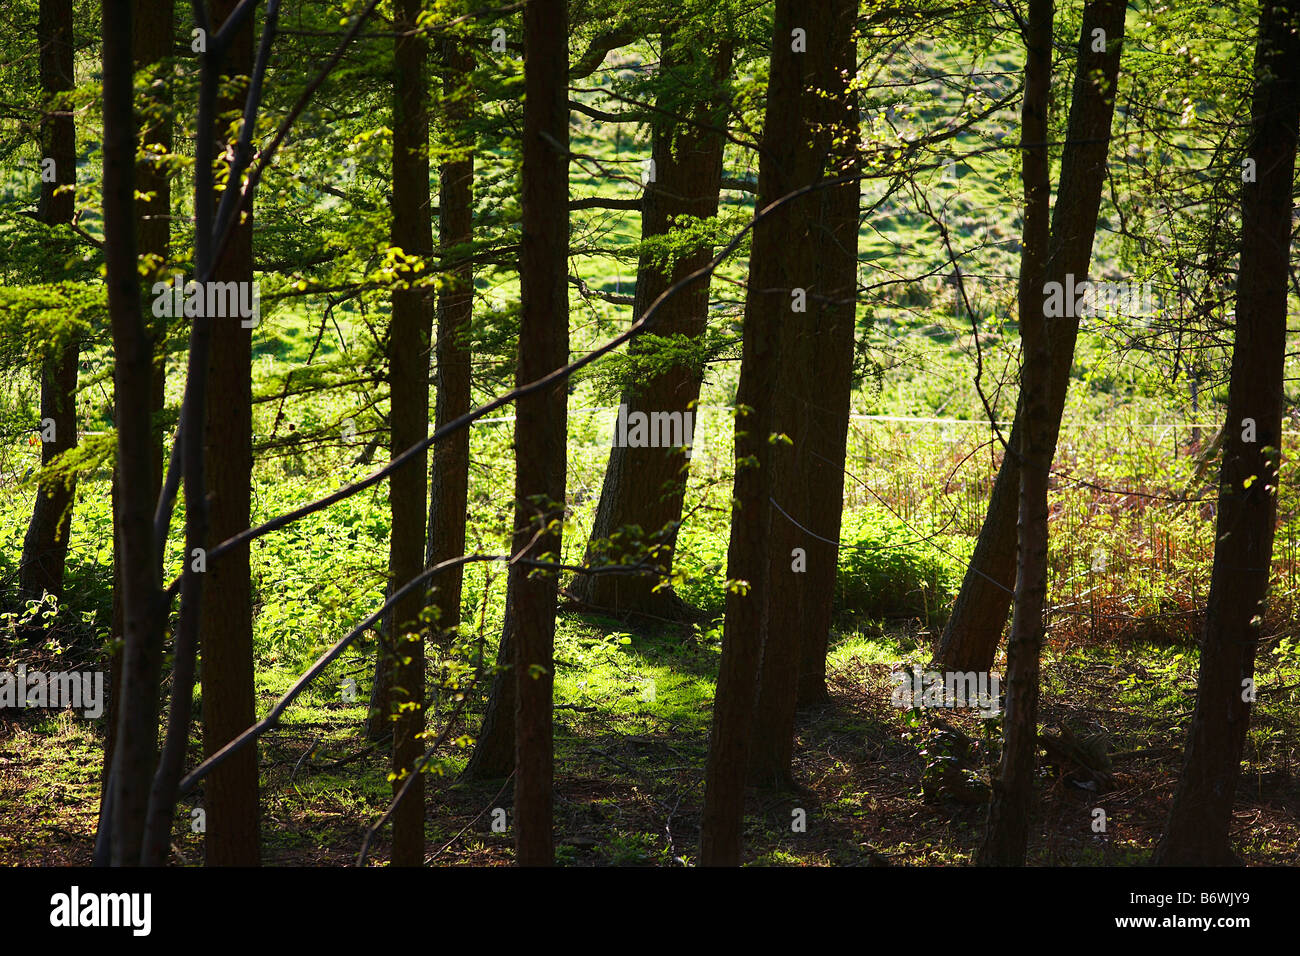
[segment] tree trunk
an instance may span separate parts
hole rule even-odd
[[[1233,356],[1218,499],[1215,554],[1201,649],[1197,702],[1185,747],[1183,769],[1154,862],[1163,865],[1200,866],[1237,864],[1230,842],[1231,814],[1254,695],[1254,664],[1269,583],[1276,512],[1282,422],[1293,181],[1300,114],[1300,45],[1296,33],[1300,2],[1285,0],[1262,5],[1256,58],[1251,140],[1246,155],[1255,160],[1257,176],[1242,189],[1242,240]]]
[[[1089,0],[1084,7],[1075,80],[1056,200],[1052,213],[1050,249],[1044,281],[1065,283],[1067,274],[1081,282],[1089,268],[1106,169],[1127,4],[1119,0]],[[1016,533],[1020,480],[1018,455],[1006,454],[1003,459],[993,487],[985,519],[958,596],[940,642],[935,664],[944,671],[988,671],[992,666],[1013,595],[1016,557]],[[1067,394],[1078,326],[1078,316],[1056,318],[1049,327],[1050,353],[1049,395],[1050,443],[1054,453]],[[1007,447],[1018,450],[1023,442],[1019,422],[1022,405],[1018,402],[1016,420]],[[1102,30],[1103,49],[1095,49],[1095,30]]]
[[[438,294],[436,427],[440,427],[468,412],[471,404],[471,351],[469,339],[473,308],[473,266],[467,248],[473,237],[473,133],[467,128],[471,113],[469,75],[475,65],[471,46],[449,37],[442,46],[448,146],[455,151],[439,165],[440,196],[439,239],[443,257],[442,269],[448,281]],[[430,501],[427,565],[432,566],[465,553],[468,488],[470,429],[455,432],[434,449]],[[438,614],[438,628],[444,641],[451,638],[460,621],[464,566],[455,566],[435,578],[430,599]]]
[[[73,223],[76,170],[75,123],[69,104],[54,100],[74,88],[73,10],[71,0],[40,0],[37,30],[41,90],[44,102],[40,129],[42,161],[53,160],[55,181],[46,182],[43,174],[38,217],[51,228]],[[45,593],[61,599],[75,486],[75,477],[53,479],[42,475],[23,547],[19,579],[19,596],[22,601],[40,600]],[[76,399],[79,345],[74,335],[47,358],[41,372],[41,464],[44,469],[77,445]],[[49,279],[60,276],[71,249],[57,233],[51,238]],[[51,441],[45,438],[52,423]]]
[[[507,778],[515,767],[515,720],[516,681],[514,674],[515,644],[515,605],[514,594],[517,577],[512,572],[507,579],[507,591],[501,639],[499,645],[495,672],[481,729],[463,775],[469,781],[501,780]]]
[[[225,554],[207,570],[201,601],[203,755],[210,756],[255,722],[249,546],[245,544]],[[237,317],[213,317],[208,386],[209,397],[205,435],[209,508],[208,541],[221,542],[250,527],[252,478],[251,405],[251,332]],[[252,744],[240,750],[211,774],[205,785],[206,861],[210,866],[259,865],[258,749]],[[213,282],[253,283],[252,211],[237,225],[213,271]],[[247,77],[252,69],[254,33],[252,17],[234,37],[222,71],[227,77]],[[245,84],[239,83],[237,92],[218,99],[217,141],[222,143],[230,112],[242,112]],[[214,30],[230,16],[239,0],[214,0],[212,19]]]
[[[1007,709],[1001,765],[995,780],[986,833],[978,861],[985,865],[1024,865],[1036,759],[1040,653],[1047,579],[1047,494],[1052,452],[1049,383],[1050,350],[1045,319],[1043,280],[1049,245],[1049,212],[1051,196],[1047,118],[1050,95],[1053,22],[1053,0],[1029,0],[1026,38],[1027,54],[1022,112],[1022,177],[1025,205],[1018,297],[1018,311],[1024,351],[1020,376],[1021,418],[1019,522],[1017,578],[1009,652]]]
[[[782,323],[792,322],[792,290],[809,282],[807,271],[800,274],[788,254],[790,238],[807,226],[809,196],[780,207],[754,227],[744,323],[741,373],[737,396],[733,504],[728,557],[728,586],[721,662],[714,703],[701,826],[700,863],[709,866],[739,866],[741,853],[747,760],[756,704],[767,607],[773,454],[769,438],[776,429],[775,387],[779,365]],[[779,0],[776,4],[757,205],[759,211],[813,178],[805,169],[808,151],[798,135],[802,89],[813,67],[806,53],[792,52],[791,31],[802,24],[811,29],[818,19],[803,15],[804,6],[789,0]]]
[[[568,362],[567,256],[568,252],[568,34],[566,0],[532,0],[524,10],[525,64],[520,277],[522,306],[517,375],[518,385],[533,382]],[[514,818],[517,864],[525,866],[553,864],[553,648],[558,574],[514,563],[515,593],[516,768]],[[560,561],[565,497],[567,421],[565,382],[518,400],[515,436],[515,520],[512,552],[516,559]]]
[[[683,609],[668,585],[679,523],[681,519],[690,461],[681,447],[629,447],[616,441],[610,455],[587,549],[586,564],[647,562],[655,569],[647,573],[578,575],[571,588],[578,601],[618,612],[633,611],[678,618]],[[704,220],[717,216],[724,140],[716,128],[725,125],[725,104],[705,101],[695,104],[690,114],[705,127],[669,122],[656,122],[652,135],[653,179],[646,183],[642,201],[642,243],[671,234],[676,218],[686,216]],[[693,422],[702,381],[702,367],[682,363],[625,388],[620,401],[629,416],[635,413],[691,414]],[[701,244],[682,253],[668,270],[661,268],[662,255],[643,247],[638,266],[634,311],[638,319],[668,287],[707,264],[712,256],[712,244]],[[653,335],[698,340],[706,330],[710,282],[697,283],[662,306],[650,330]],[[676,62],[671,32],[663,33],[660,72],[666,75],[685,73],[691,82],[718,80],[730,69],[731,49],[725,44],[709,58],[701,52],[692,59]],[[655,348],[636,338],[628,349],[633,356]],[[666,94],[660,97],[660,107],[673,111],[675,100]]]
[[[139,192],[152,197],[135,199],[136,228],[140,257],[150,264],[145,280],[147,286],[156,281],[166,281],[170,252],[171,181],[166,171],[150,160],[137,161]],[[168,56],[172,42],[173,0],[132,0],[132,38],[136,73],[150,68]],[[107,794],[108,773],[115,745],[117,711],[120,692],[123,628],[120,534],[115,526],[114,537],[113,648],[110,669],[110,691],[107,709],[103,793]],[[151,395],[152,400],[151,431],[153,436],[151,498],[156,501],[161,487],[163,462],[163,432],[157,419],[164,407],[167,318],[155,318],[151,332],[154,359]],[[169,86],[164,82],[162,98],[152,94],[153,86],[145,101],[146,116],[141,129],[141,141],[169,153],[172,149],[172,126],[166,110],[170,100]],[[114,469],[111,491],[115,515],[120,491],[120,469]],[[162,115],[152,114],[156,108]]]
[[[420,0],[400,0],[397,22],[393,157],[392,244],[408,254],[431,259],[433,248],[428,149],[427,41],[415,32]],[[400,288],[393,292],[389,342],[391,459],[428,437],[428,374],[432,314],[424,288]],[[392,758],[394,795],[400,789],[422,751],[425,652],[420,614],[425,604],[425,595],[417,590],[393,606],[386,631],[393,646],[391,696],[384,709],[394,731]],[[427,455],[423,453],[390,477],[390,536],[389,589],[392,594],[424,569]],[[424,788],[421,774],[393,814],[392,864],[416,867],[424,862]],[[416,282],[415,273],[403,277]]]
[[[156,755],[159,710],[158,691],[162,661],[162,593],[156,570],[152,532],[151,459],[152,348],[142,314],[133,217],[135,138],[133,107],[132,18],[130,0],[104,0],[103,13],[104,230],[108,309],[112,326],[115,386],[115,422],[118,442],[117,467],[122,483],[115,505],[124,641],[121,671],[121,703],[117,715],[117,745],[112,756],[108,804],[101,813],[95,856],[97,864],[134,865],[138,862]]]
[[[790,284],[805,293],[804,309],[787,315],[777,393],[778,427],[792,442],[774,445],[773,500],[780,510],[772,515],[767,622],[763,646],[759,697],[749,761],[750,778],[753,783],[779,787],[790,786],[793,732],[803,657],[808,657],[810,683],[824,692],[824,669],[835,577],[842,495],[853,355],[859,182],[855,181],[818,191],[799,204],[795,229],[784,237],[783,253]],[[824,0],[810,10],[805,59],[811,72],[802,91],[801,116],[805,125],[797,134],[799,154],[790,158],[788,188],[857,173],[858,132],[850,78],[856,73],[855,1]]]

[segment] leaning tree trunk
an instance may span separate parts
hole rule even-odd
[[[409,254],[425,258],[433,256],[428,151],[427,42],[416,30],[420,0],[400,0],[397,22],[393,156],[392,243]],[[391,459],[428,437],[428,375],[432,312],[424,288],[412,287],[394,289],[389,339]],[[389,700],[379,702],[393,729],[392,763],[394,796],[404,785],[422,751],[425,651],[420,613],[426,601],[423,592],[416,590],[392,607],[385,630],[390,644],[392,681]],[[390,475],[390,535],[389,592],[395,592],[423,571],[425,555],[426,478],[427,456],[423,451],[411,463]],[[393,812],[392,864],[415,867],[423,863],[424,835],[424,787],[421,773]]]
[[[686,488],[690,460],[681,447],[632,447],[616,444],[611,451],[587,549],[586,563],[646,563],[654,569],[645,573],[578,575],[571,586],[573,597],[586,604],[621,612],[632,611],[679,618],[683,609],[668,585]],[[692,112],[700,126],[656,122],[652,136],[652,178],[646,183],[642,201],[642,245],[671,234],[680,216],[703,220],[717,216],[722,168],[725,114],[718,103],[700,102]],[[628,413],[664,413],[696,416],[703,364],[681,363],[625,387],[620,401]],[[707,264],[712,255],[711,243],[702,243],[680,254],[669,269],[663,268],[661,252],[644,247],[638,265],[634,311],[638,319],[667,288]],[[697,283],[661,307],[650,330],[653,335],[697,342],[705,331],[708,315],[709,281]],[[701,53],[684,62],[677,62],[671,32],[663,33],[660,72],[670,76],[683,71],[698,81],[715,82],[730,68],[731,50],[726,44],[710,58]],[[628,349],[633,357],[654,349],[639,338]],[[671,107],[664,97],[660,107]]]
[[[1255,161],[1256,180],[1242,185],[1242,237],[1234,345],[1218,501],[1215,554],[1202,643],[1196,707],[1186,743],[1183,766],[1170,814],[1154,857],[1161,865],[1228,865],[1238,862],[1231,848],[1230,829],[1233,804],[1254,696],[1254,664],[1268,589],[1276,517],[1282,426],[1293,181],[1300,110],[1300,1],[1263,3],[1255,61],[1256,82],[1248,157]]]
[[[1106,172],[1126,10],[1124,0],[1089,0],[1084,8],[1075,79],[1056,201],[1052,214],[1051,245],[1044,281],[1064,283],[1068,274],[1080,282],[1088,271]],[[991,493],[985,519],[953,610],[942,636],[936,662],[940,669],[951,671],[988,671],[992,666],[1013,597],[1017,549],[1016,531],[1020,482],[1018,453],[1005,454]],[[1078,327],[1078,316],[1068,315],[1050,323],[1049,414],[1053,455],[1066,399]],[[1020,423],[1022,404],[1017,405],[1016,423],[1008,439],[1009,449],[1019,449],[1023,441]]]
[[[706,765],[699,862],[708,866],[737,866],[741,857],[747,761],[758,690],[768,582],[773,454],[770,439],[777,423],[774,401],[783,323],[791,321],[791,290],[809,280],[789,269],[787,241],[807,219],[808,196],[780,207],[754,226],[744,322],[741,372],[736,404],[735,473],[727,577],[732,583],[727,593],[722,651]],[[757,205],[759,212],[812,178],[797,179],[799,153],[807,149],[791,131],[800,128],[801,91],[811,66],[805,54],[791,51],[791,30],[813,20],[802,16],[795,0],[779,0],[776,4]]]
[[[794,723],[802,658],[808,653],[813,679],[824,689],[824,664],[834,587],[852,368],[859,180],[820,190],[799,204],[793,231],[786,233],[783,256],[790,286],[804,301],[790,300],[776,396],[779,430],[791,440],[774,445],[772,539],[768,551],[770,587],[761,666],[760,688],[749,759],[750,782],[775,787],[790,786]],[[809,9],[805,62],[810,72],[801,91],[803,127],[795,135],[797,152],[789,157],[787,188],[855,174],[858,133],[850,77],[856,72],[855,0],[823,0]],[[829,501],[814,501],[817,494],[829,495]]]
[[[19,577],[19,596],[22,601],[40,600],[46,592],[58,600],[62,595],[73,503],[75,498],[75,476],[53,478],[43,472],[61,456],[77,446],[76,399],[79,345],[75,334],[60,342],[45,360],[41,373],[41,474],[34,506],[24,541]],[[70,0],[40,0],[37,29],[40,83],[44,101],[40,127],[42,169],[39,217],[49,227],[65,227],[73,223],[76,158],[74,112],[61,97],[74,87],[73,6]],[[50,279],[58,276],[72,251],[62,231],[52,234],[49,247]],[[53,162],[53,180],[46,181],[46,162]]]
[[[525,57],[520,278],[522,306],[517,375],[519,385],[539,379],[568,362],[567,256],[568,252],[568,36],[566,0],[532,0],[524,11]],[[558,573],[515,562],[510,573],[515,576],[515,602],[516,772],[514,802],[516,863],[526,866],[553,864],[553,650]],[[565,493],[567,423],[564,381],[518,400],[515,436],[516,455],[514,561],[560,561]]]
[[[484,717],[477,740],[463,773],[464,779],[481,781],[506,779],[513,770],[515,765],[515,712],[516,684],[513,668],[515,653],[515,606],[514,593],[517,577],[512,573],[508,574],[503,624],[494,673]]]
[[[1053,0],[1030,0],[1026,38],[1027,54],[1022,112],[1022,176],[1025,204],[1017,311],[1025,350],[1020,374],[1022,418],[1021,445],[1013,451],[1020,456],[1020,477],[1017,586],[1009,652],[1007,708],[1003,750],[979,862],[988,865],[1023,865],[1036,759],[1040,652],[1047,579],[1047,493],[1052,453],[1049,382],[1050,349],[1044,313],[1044,275],[1049,243],[1050,181],[1047,114],[1050,95],[1053,14]]]
[[[250,527],[252,478],[251,331],[238,317],[209,317],[212,329],[207,395],[219,398],[207,402],[204,456],[209,503],[207,540],[217,544]],[[227,552],[206,571],[200,606],[200,637],[202,652],[202,711],[204,756],[210,757],[255,722],[255,713],[249,547],[246,543]],[[210,775],[205,786],[206,863],[213,866],[260,864],[257,748],[255,744],[242,748]],[[234,282],[251,289],[253,281],[252,210],[236,225],[211,277],[213,282]],[[252,71],[254,33],[251,17],[233,38],[223,70],[227,77],[247,77]],[[218,100],[217,142],[222,142],[220,117],[243,111],[243,96],[229,93]],[[216,0],[213,9],[214,29],[231,15],[239,0]]]

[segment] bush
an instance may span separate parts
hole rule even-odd
[[[869,618],[900,617],[919,617],[928,624],[940,622],[946,615],[961,582],[975,539],[963,535],[933,534],[933,530],[922,525],[909,526],[885,511],[867,509],[845,513],[842,525],[836,593],[836,609]]]

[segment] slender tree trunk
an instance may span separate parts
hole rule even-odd
[[[73,11],[71,0],[40,0],[38,17],[39,73],[44,103],[40,129],[43,173],[46,162],[53,161],[54,181],[42,177],[39,217],[48,227],[64,226],[73,222],[76,169],[75,124],[71,108],[60,96],[74,88]],[[61,599],[76,482],[71,474],[65,479],[41,478],[23,548],[19,579],[19,596],[23,601],[40,600],[45,593]],[[41,373],[41,463],[43,469],[77,445],[76,399],[79,345],[74,335],[47,358]],[[51,279],[61,274],[72,247],[56,234],[49,249]],[[46,441],[51,426],[54,434]]]
[[[785,325],[776,401],[779,430],[791,440],[774,445],[772,538],[768,554],[770,583],[758,702],[749,760],[750,780],[756,784],[789,787],[801,659],[807,654],[814,683],[819,672],[824,693],[824,662],[835,576],[839,524],[852,367],[859,183],[855,181],[817,191],[800,204],[793,230],[785,234],[782,254],[791,283],[804,297],[802,312],[793,297]],[[810,70],[801,92],[798,152],[789,158],[789,188],[855,173],[858,136],[855,106],[849,84],[856,71],[855,0],[822,0],[805,8],[807,54],[796,54]],[[815,501],[817,493],[831,496],[829,501]],[[810,627],[825,628],[816,636]]]
[[[1293,184],[1300,110],[1300,1],[1263,3],[1255,61],[1256,84],[1252,109],[1252,133],[1247,155],[1256,161],[1256,180],[1242,185],[1242,247],[1237,290],[1236,327],[1218,501],[1215,555],[1201,649],[1197,702],[1185,747],[1183,767],[1169,817],[1154,857],[1157,865],[1229,865],[1239,862],[1231,849],[1231,815],[1254,695],[1254,664],[1269,583],[1279,481]]]
[[[690,461],[681,447],[630,447],[616,442],[611,451],[587,549],[587,563],[649,563],[655,570],[639,575],[609,574],[577,576],[571,588],[575,597],[584,603],[621,612],[634,611],[669,617],[679,616],[684,609],[667,585],[683,506]],[[670,234],[679,216],[704,220],[717,216],[724,141],[717,129],[725,124],[725,103],[700,102],[691,113],[703,126],[657,123],[652,134],[653,180],[646,183],[642,201],[642,244]],[[702,381],[702,367],[680,364],[626,388],[620,400],[628,415],[662,413],[694,416]],[[662,254],[644,247],[639,260],[634,312],[638,319],[668,287],[708,263],[713,247],[706,242],[682,253],[668,270],[661,267]],[[662,307],[651,330],[654,335],[698,340],[706,330],[710,283],[701,281]],[[727,45],[707,58],[700,52],[695,59],[677,63],[670,31],[662,36],[660,72],[664,74],[704,75],[718,85],[730,67],[731,51]],[[637,338],[628,349],[633,356],[654,348]],[[672,110],[673,104],[665,94],[661,107]]]
[[[1051,245],[1044,281],[1065,283],[1067,274],[1081,282],[1088,272],[1105,177],[1127,5],[1121,0],[1088,0],[1084,7],[1076,73],[1056,201],[1052,213]],[[936,660],[941,669],[955,671],[988,671],[992,666],[1013,595],[1017,547],[1016,530],[1020,481],[1018,455],[1009,453],[1003,457],[992,491],[985,519],[958,596],[942,636]],[[1065,316],[1050,323],[1049,414],[1053,455],[1066,400],[1078,327],[1078,316]],[[1017,450],[1023,441],[1019,424],[1023,403],[1019,403],[1008,447]]]
[[[142,314],[134,228],[135,126],[132,105],[131,0],[105,0],[103,7],[104,226],[108,308],[112,326],[115,385],[115,416],[121,489],[114,508],[121,572],[124,642],[117,738],[106,811],[102,813],[96,848],[96,864],[135,865],[138,861],[156,755],[158,724],[158,690],[162,661],[162,592],[157,574],[152,532],[151,463],[152,436],[150,427],[152,348]]]
[[[705,776],[705,793],[701,827],[700,863],[710,866],[734,866],[740,864],[748,752],[755,713],[767,605],[773,453],[769,438],[776,429],[775,388],[779,366],[782,323],[792,322],[792,290],[809,282],[787,255],[790,237],[806,226],[808,197],[786,204],[754,227],[744,321],[741,374],[737,397],[732,523],[728,554],[728,587],[722,651]],[[791,51],[793,28],[815,29],[818,21],[792,0],[778,0],[776,5],[757,206],[759,211],[812,179],[809,174],[799,175],[801,154],[808,152],[798,135],[801,92],[813,67],[806,54]]]
[[[1050,179],[1047,118],[1050,95],[1053,21],[1053,0],[1030,0],[1026,38],[1027,55],[1022,113],[1022,179],[1025,197],[1018,303],[1024,353],[1021,370],[1022,437],[1019,449],[1021,482],[1019,512],[1017,586],[1009,654],[1007,707],[1003,751],[979,862],[986,865],[1024,865],[1037,749],[1037,712],[1039,692],[1039,668],[1047,569],[1047,491],[1052,452],[1049,385],[1049,347],[1044,310],[1043,280],[1049,245]]]
[[[250,526],[252,480],[251,405],[251,331],[238,317],[214,317],[212,324],[205,453],[209,507],[208,541],[221,542]],[[207,758],[255,722],[255,714],[249,548],[246,544],[227,553],[207,570],[201,601],[203,747]],[[246,746],[210,775],[205,785],[206,861],[211,866],[256,865],[260,863],[257,748]],[[213,272],[213,282],[253,283],[252,212],[236,227]],[[234,37],[222,71],[229,77],[247,77],[252,69],[254,33],[252,17]],[[245,84],[240,83],[237,93],[218,99],[218,143],[226,127],[219,119],[243,109]],[[212,17],[215,30],[232,14],[238,0],[214,0]]]
[[[431,258],[433,249],[429,177],[428,132],[427,41],[414,31],[421,6],[418,0],[400,0],[397,23],[393,159],[393,245],[421,258]],[[394,290],[389,340],[391,449],[392,459],[424,439],[429,431],[428,380],[432,312],[425,290],[418,287]],[[385,712],[393,722],[393,788],[396,795],[422,751],[425,651],[420,613],[425,604],[424,594],[417,590],[393,607],[386,630],[394,646],[393,687]],[[424,568],[427,456],[422,453],[415,462],[390,476],[390,507],[391,521],[389,579],[390,594],[418,575]],[[424,860],[424,787],[421,775],[394,812],[392,864],[418,867]]]
[[[568,34],[566,0],[532,0],[524,10],[525,52],[525,91],[522,155],[522,235],[520,269],[522,307],[517,384],[529,383],[564,365],[568,358],[567,256],[568,252]],[[517,864],[526,866],[553,864],[553,647],[558,575],[515,563],[515,632],[516,730],[515,831]],[[565,498],[567,420],[565,383],[518,400],[515,437],[516,458],[514,556],[529,560],[559,561]]]
[[[137,197],[135,205],[140,257],[147,263],[146,285],[167,280],[167,268],[170,256],[170,222],[171,188],[170,175],[155,162],[148,159],[136,163],[140,194],[147,198]],[[170,54],[174,0],[133,0],[132,14],[134,61],[137,73],[157,64]],[[107,793],[108,774],[116,737],[116,722],[121,676],[123,623],[120,537],[115,524],[114,541],[113,649],[110,667],[111,687],[106,715],[106,732],[103,794]],[[151,498],[156,501],[161,486],[163,462],[163,432],[157,417],[164,407],[166,318],[154,318],[152,332],[154,361],[152,383],[152,430],[153,438]],[[172,148],[172,125],[166,111],[170,100],[169,85],[164,81],[162,97],[147,94],[140,141],[170,154]],[[115,513],[120,490],[120,472],[115,468],[111,491]]]
[[[436,375],[436,427],[440,427],[471,410],[471,364],[470,331],[473,309],[473,269],[468,246],[473,237],[473,135],[468,126],[472,111],[469,75],[475,65],[471,46],[453,38],[446,38],[442,47],[447,145],[454,151],[439,165],[440,200],[439,237],[447,283],[439,292]],[[469,471],[469,429],[460,429],[434,450],[430,499],[427,563],[431,566],[465,553]],[[463,566],[455,566],[434,579],[431,602],[438,612],[438,628],[446,641],[459,625],[463,587]]]

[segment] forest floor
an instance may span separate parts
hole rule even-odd
[[[995,765],[999,727],[970,711],[903,710],[891,704],[892,667],[923,662],[924,634],[902,624],[869,635],[843,634],[831,657],[828,702],[799,714],[792,792],[751,792],[745,839],[748,861],[762,865],[946,865],[970,862],[983,832],[988,775]],[[682,629],[604,633],[608,620],[566,614],[558,647],[555,799],[557,862],[568,866],[674,866],[695,861],[716,641]],[[1051,647],[1045,657],[1042,728],[1049,733],[1102,741],[1105,770],[1041,756],[1038,817],[1031,830],[1030,863],[1040,865],[1139,865],[1150,856],[1167,812],[1182,758],[1179,742],[1193,707],[1194,649],[1130,642],[1099,646]],[[263,861],[269,865],[354,865],[365,832],[381,815],[389,796],[385,747],[368,745],[361,733],[362,705],[322,699],[291,711],[285,724],[262,738]],[[21,717],[0,723],[0,865],[87,865],[93,846],[102,742],[89,723],[64,714],[12,711]],[[1300,781],[1294,766],[1296,711],[1259,707],[1234,813],[1234,843],[1245,862],[1256,865],[1300,864]],[[463,751],[441,763],[427,782],[427,859],[439,865],[506,865],[512,861],[510,782],[459,782]],[[201,863],[200,838],[189,831],[190,802],[181,802],[172,859],[179,864]],[[1268,685],[1295,683],[1295,662],[1280,663]],[[368,866],[386,860],[386,833],[373,843]],[[283,687],[260,687],[263,710]],[[463,731],[472,733],[479,718],[470,712]]]

